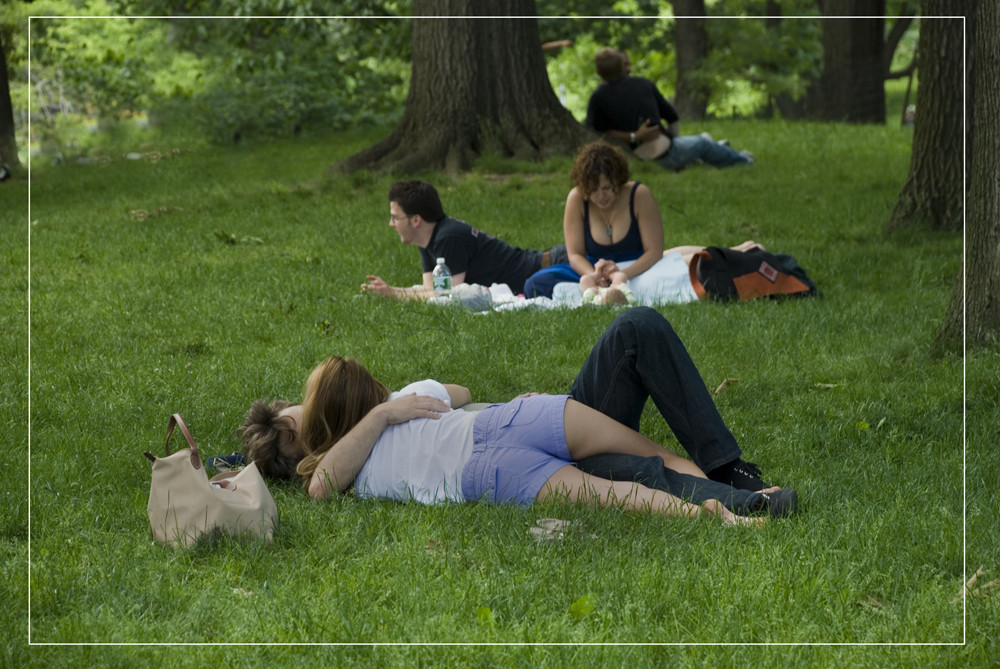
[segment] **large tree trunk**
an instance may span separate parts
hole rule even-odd
[[[925,19],[921,22],[918,53],[919,86],[910,171],[887,225],[888,231],[909,223],[930,222],[933,227],[944,230],[959,230],[962,226],[963,165],[963,120],[962,113],[963,87],[963,22],[960,18],[947,19]],[[975,4],[974,0],[964,2],[957,8],[955,0],[924,0],[922,4],[923,14],[927,16],[954,14],[957,9],[967,9]]]
[[[539,38],[534,0],[496,0],[487,4],[470,0],[413,0],[414,15],[411,84],[402,119],[390,137],[342,162],[337,168],[348,171],[364,168],[396,172],[439,169],[455,172],[467,169],[480,154],[491,152],[522,159],[540,159],[553,154],[572,153],[579,144],[593,137],[559,102],[548,79]],[[476,18],[482,14],[499,18]],[[433,18],[439,14],[455,18]]]
[[[707,110],[709,91],[707,86],[699,85],[693,75],[708,55],[708,38],[705,20],[705,0],[672,0],[673,9],[675,16],[692,18],[676,18],[674,33],[677,73],[675,106],[681,119],[704,119]]]
[[[2,38],[0,34],[0,164],[5,164],[13,167],[19,164],[16,142],[13,112],[9,91],[9,85],[6,60]]]
[[[1000,11],[994,0],[988,0],[979,4],[975,24],[974,64],[975,98],[968,101],[972,104],[975,132],[972,143],[971,184],[968,200],[964,272],[960,272],[954,288],[949,308],[937,336],[939,341],[949,345],[961,344],[964,325],[967,346],[997,345],[1000,340]]]
[[[884,26],[885,0],[852,0],[845,8],[845,3],[828,1],[821,3],[824,15],[854,15],[855,18],[843,19],[823,18],[824,69],[821,81],[823,105],[822,116],[825,120],[884,124],[886,118],[884,84]]]

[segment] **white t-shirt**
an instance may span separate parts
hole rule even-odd
[[[471,455],[473,444],[473,425],[476,413],[452,409],[437,419],[417,419],[386,427],[355,479],[354,492],[357,497],[366,498],[374,497],[401,500],[414,500],[428,505],[448,501],[465,501],[461,486],[462,472]],[[450,407],[450,396],[442,383],[429,379],[407,385],[401,390],[390,395],[390,400],[409,394],[429,395],[442,400]]]

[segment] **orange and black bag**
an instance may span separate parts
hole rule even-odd
[[[815,296],[820,294],[815,284],[792,256],[772,253],[757,248],[746,252],[716,247],[708,247],[694,255],[689,265],[692,286],[700,299],[713,299],[721,301],[737,300],[744,301],[758,298],[784,295],[801,296]]]

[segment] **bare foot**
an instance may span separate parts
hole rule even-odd
[[[731,514],[731,515],[723,517],[723,525],[728,526],[761,527],[766,523],[768,519],[762,516],[758,517],[750,517]]]
[[[719,516],[725,526],[762,527],[767,520],[767,517],[750,517],[735,514],[724,506],[718,500],[711,499],[704,501],[703,509],[710,514]]]
[[[624,293],[620,290],[616,288],[609,288],[604,294],[602,303],[605,304],[611,303],[619,305],[627,305],[627,299]]]

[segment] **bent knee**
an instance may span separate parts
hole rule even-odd
[[[651,328],[664,328],[672,332],[672,327],[667,319],[661,314],[653,308],[646,306],[636,306],[622,312],[612,323],[612,327],[618,328],[630,326],[640,331],[645,331]]]

